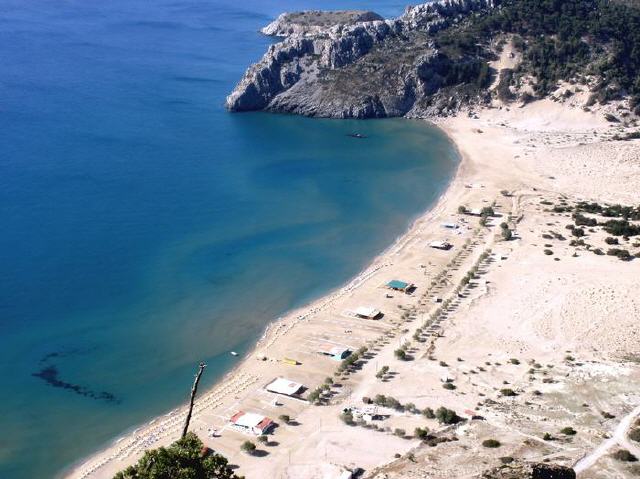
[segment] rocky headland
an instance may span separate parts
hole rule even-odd
[[[370,11],[357,10],[335,11],[320,11],[314,10],[309,11],[286,13],[281,14],[278,18],[265,27],[260,30],[263,34],[271,36],[279,36],[284,37],[292,35],[310,35],[318,33],[325,29],[338,25],[351,25],[363,22],[380,21],[385,20],[381,16],[374,12]]]
[[[436,32],[460,21],[471,13],[495,7],[494,0],[446,0],[407,8],[403,15],[393,20],[360,21],[354,24],[340,23],[324,28],[293,27],[294,13],[280,18],[265,30],[271,34],[290,34],[280,43],[272,45],[260,61],[250,67],[226,101],[227,108],[232,111],[264,110],[293,113],[310,116],[345,118],[365,118],[409,115],[422,116],[432,109],[430,98],[452,82],[448,75],[458,64],[472,67],[477,62],[470,58],[459,58],[455,62],[437,49],[431,36]],[[326,14],[335,20],[338,14]]]
[[[640,67],[640,35],[635,33],[640,19],[639,10],[620,0],[610,2],[569,0],[555,6],[530,0],[438,0],[408,8],[397,18],[384,20],[373,12],[361,11],[286,13],[263,29],[264,33],[283,37],[281,42],[271,45],[260,61],[250,66],[225,103],[230,111],[263,110],[320,117],[347,118],[411,117],[428,118],[451,116],[463,110],[514,103],[521,105],[544,98],[575,103],[576,94],[582,91],[580,109],[618,102],[611,122],[640,115],[640,85],[636,82]]]

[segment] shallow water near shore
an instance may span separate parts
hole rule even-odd
[[[0,236],[0,391],[0,478],[13,479],[51,477],[128,429],[185,402],[198,360],[209,363],[202,384],[208,387],[238,362],[229,351],[247,352],[271,320],[345,283],[392,243],[444,191],[457,165],[457,153],[442,132],[416,120],[333,121],[264,114],[228,114],[222,103],[248,65],[259,58],[272,40],[256,32],[281,11],[306,8],[370,8],[386,16],[398,15],[405,5],[390,1],[157,1],[64,2],[4,0],[0,28],[0,55],[4,60],[0,78],[0,217],[3,232]],[[347,136],[353,132],[364,134],[365,140]]]

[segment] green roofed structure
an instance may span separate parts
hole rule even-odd
[[[390,280],[386,285],[387,288],[392,289],[397,291],[408,292],[414,289],[415,287],[413,284],[398,280]]]

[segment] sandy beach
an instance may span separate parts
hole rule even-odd
[[[437,123],[458,147],[462,160],[454,179],[436,205],[416,221],[409,231],[346,286],[273,323],[249,356],[211,390],[197,397],[191,428],[209,447],[225,455],[246,478],[337,478],[343,470],[365,469],[365,477],[473,477],[507,457],[577,466],[580,478],[628,477],[630,466],[611,459],[610,452],[620,447],[639,449],[626,439],[623,419],[631,423],[640,412],[640,294],[640,259],[621,261],[615,256],[592,253],[596,248],[607,252],[606,233],[597,227],[581,236],[573,236],[571,210],[580,201],[637,206],[640,187],[640,140],[620,141],[611,138],[634,128],[606,121],[601,111],[586,112],[576,106],[545,100],[520,108],[493,108],[442,120]],[[67,472],[64,478],[106,478],[138,460],[146,449],[167,445],[179,438],[186,408],[182,407],[141,426]],[[229,418],[238,411],[261,413],[278,423],[266,444],[230,426]],[[365,420],[349,426],[340,418],[344,408],[364,409],[363,397],[392,396],[405,408],[378,407],[382,420]],[[354,350],[367,347],[355,368],[338,371],[340,362],[319,353],[333,347]],[[307,389],[300,399],[267,392],[265,386],[279,376],[303,384]],[[422,412],[443,406],[456,411],[465,421],[445,426]],[[483,226],[478,216],[458,212],[461,205],[470,211],[490,207],[496,212]],[[415,427],[427,428],[442,441],[429,446],[414,435]],[[411,295],[385,288],[386,283],[395,279],[416,285]],[[373,307],[384,314],[380,319],[363,319],[354,314],[358,307]],[[320,406],[304,400],[310,392],[326,383]],[[638,237],[619,240],[632,256],[640,251]],[[258,454],[241,453],[240,445],[248,439],[258,444]],[[483,448],[481,442],[489,438],[500,439],[500,448]],[[447,241],[452,247],[443,251],[429,246],[434,241]],[[505,241],[502,231],[504,222],[514,236]],[[403,348],[408,360],[397,359],[397,349]],[[571,426],[576,435],[559,432]]]

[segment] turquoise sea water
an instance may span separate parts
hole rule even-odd
[[[404,5],[395,1],[155,0],[0,0],[0,394],[0,479],[49,478],[130,428],[185,401],[197,362],[203,358],[209,365],[203,380],[208,386],[236,363],[229,350],[247,351],[270,320],[346,282],[387,246],[444,191],[458,160],[444,134],[421,123],[401,120],[367,121],[332,121],[263,114],[229,114],[223,110],[224,99],[249,63],[258,59],[272,41],[256,31],[281,11],[306,8],[371,8],[386,16],[399,15]],[[347,137],[353,130],[369,136],[362,140]]]

